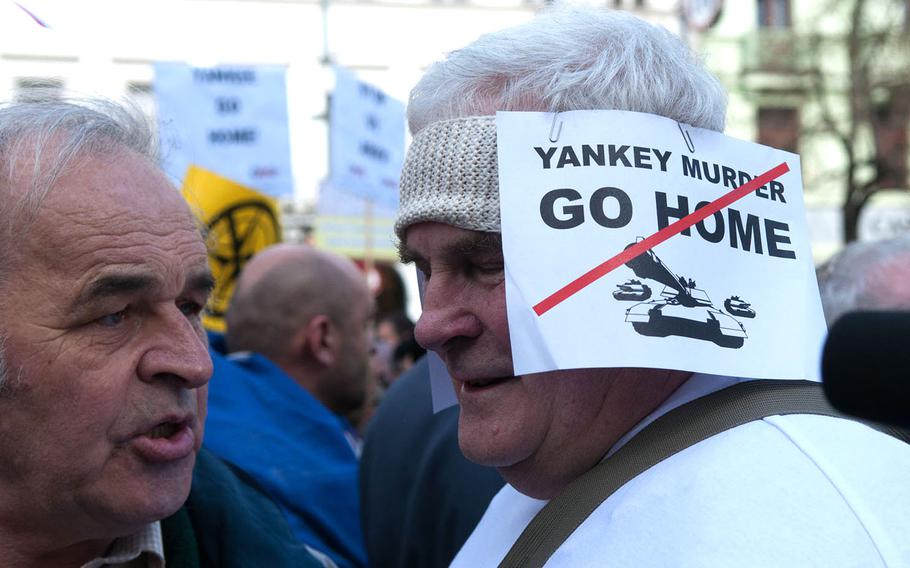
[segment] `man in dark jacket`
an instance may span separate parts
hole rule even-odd
[[[273,559],[268,565],[305,565],[314,562],[305,549],[285,538],[280,515],[271,513],[268,503],[211,458],[202,455],[194,482],[194,468],[203,437],[208,382],[213,369],[199,315],[212,287],[205,245],[186,203],[156,164],[154,137],[141,115],[105,101],[75,103],[27,98],[31,101],[0,106],[0,385],[0,565],[26,567],[239,565],[243,559]],[[274,531],[274,538],[259,540],[265,531]]]
[[[425,356],[391,386],[372,420],[365,439],[360,471],[361,511],[368,557],[371,565],[389,568],[419,566],[428,568],[448,566],[481,517],[491,499],[505,482],[495,469],[475,464],[465,458],[458,446],[457,433],[459,409],[453,406],[434,415],[432,408],[428,364]]]

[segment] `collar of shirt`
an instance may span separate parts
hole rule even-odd
[[[630,430],[612,447],[604,459],[610,456],[648,425],[664,414],[688,402],[741,382],[752,380],[748,378],[713,375],[698,373],[694,374],[688,379],[662,403],[659,407]]]
[[[113,568],[117,567],[156,568],[164,568],[165,564],[163,543],[160,522],[155,522],[146,526],[137,533],[115,539],[103,557],[97,558],[85,564],[80,568]]]

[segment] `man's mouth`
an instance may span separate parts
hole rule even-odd
[[[169,438],[176,434],[184,425],[174,422],[168,422],[166,423],[162,423],[155,427],[146,434],[150,438]]]
[[[511,376],[505,377],[495,377],[467,380],[462,381],[462,389],[469,392],[474,391],[478,391],[492,388],[510,381],[518,379],[517,377]]]
[[[192,453],[195,448],[196,437],[193,428],[193,417],[180,418],[174,417],[165,420],[133,438],[133,447],[147,460],[153,462],[168,462],[181,459]]]

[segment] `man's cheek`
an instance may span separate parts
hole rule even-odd
[[[207,414],[207,399],[208,385],[207,385],[195,390],[197,398],[197,409],[198,431],[198,436],[196,440],[196,451],[199,450],[203,442],[205,426],[205,421]]]

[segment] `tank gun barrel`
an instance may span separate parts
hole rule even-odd
[[[682,284],[679,277],[666,266],[652,250],[649,250],[629,261],[625,264],[639,277],[655,280],[675,290],[680,294],[688,295],[688,291]],[[634,245],[635,243],[627,245],[626,249]]]

